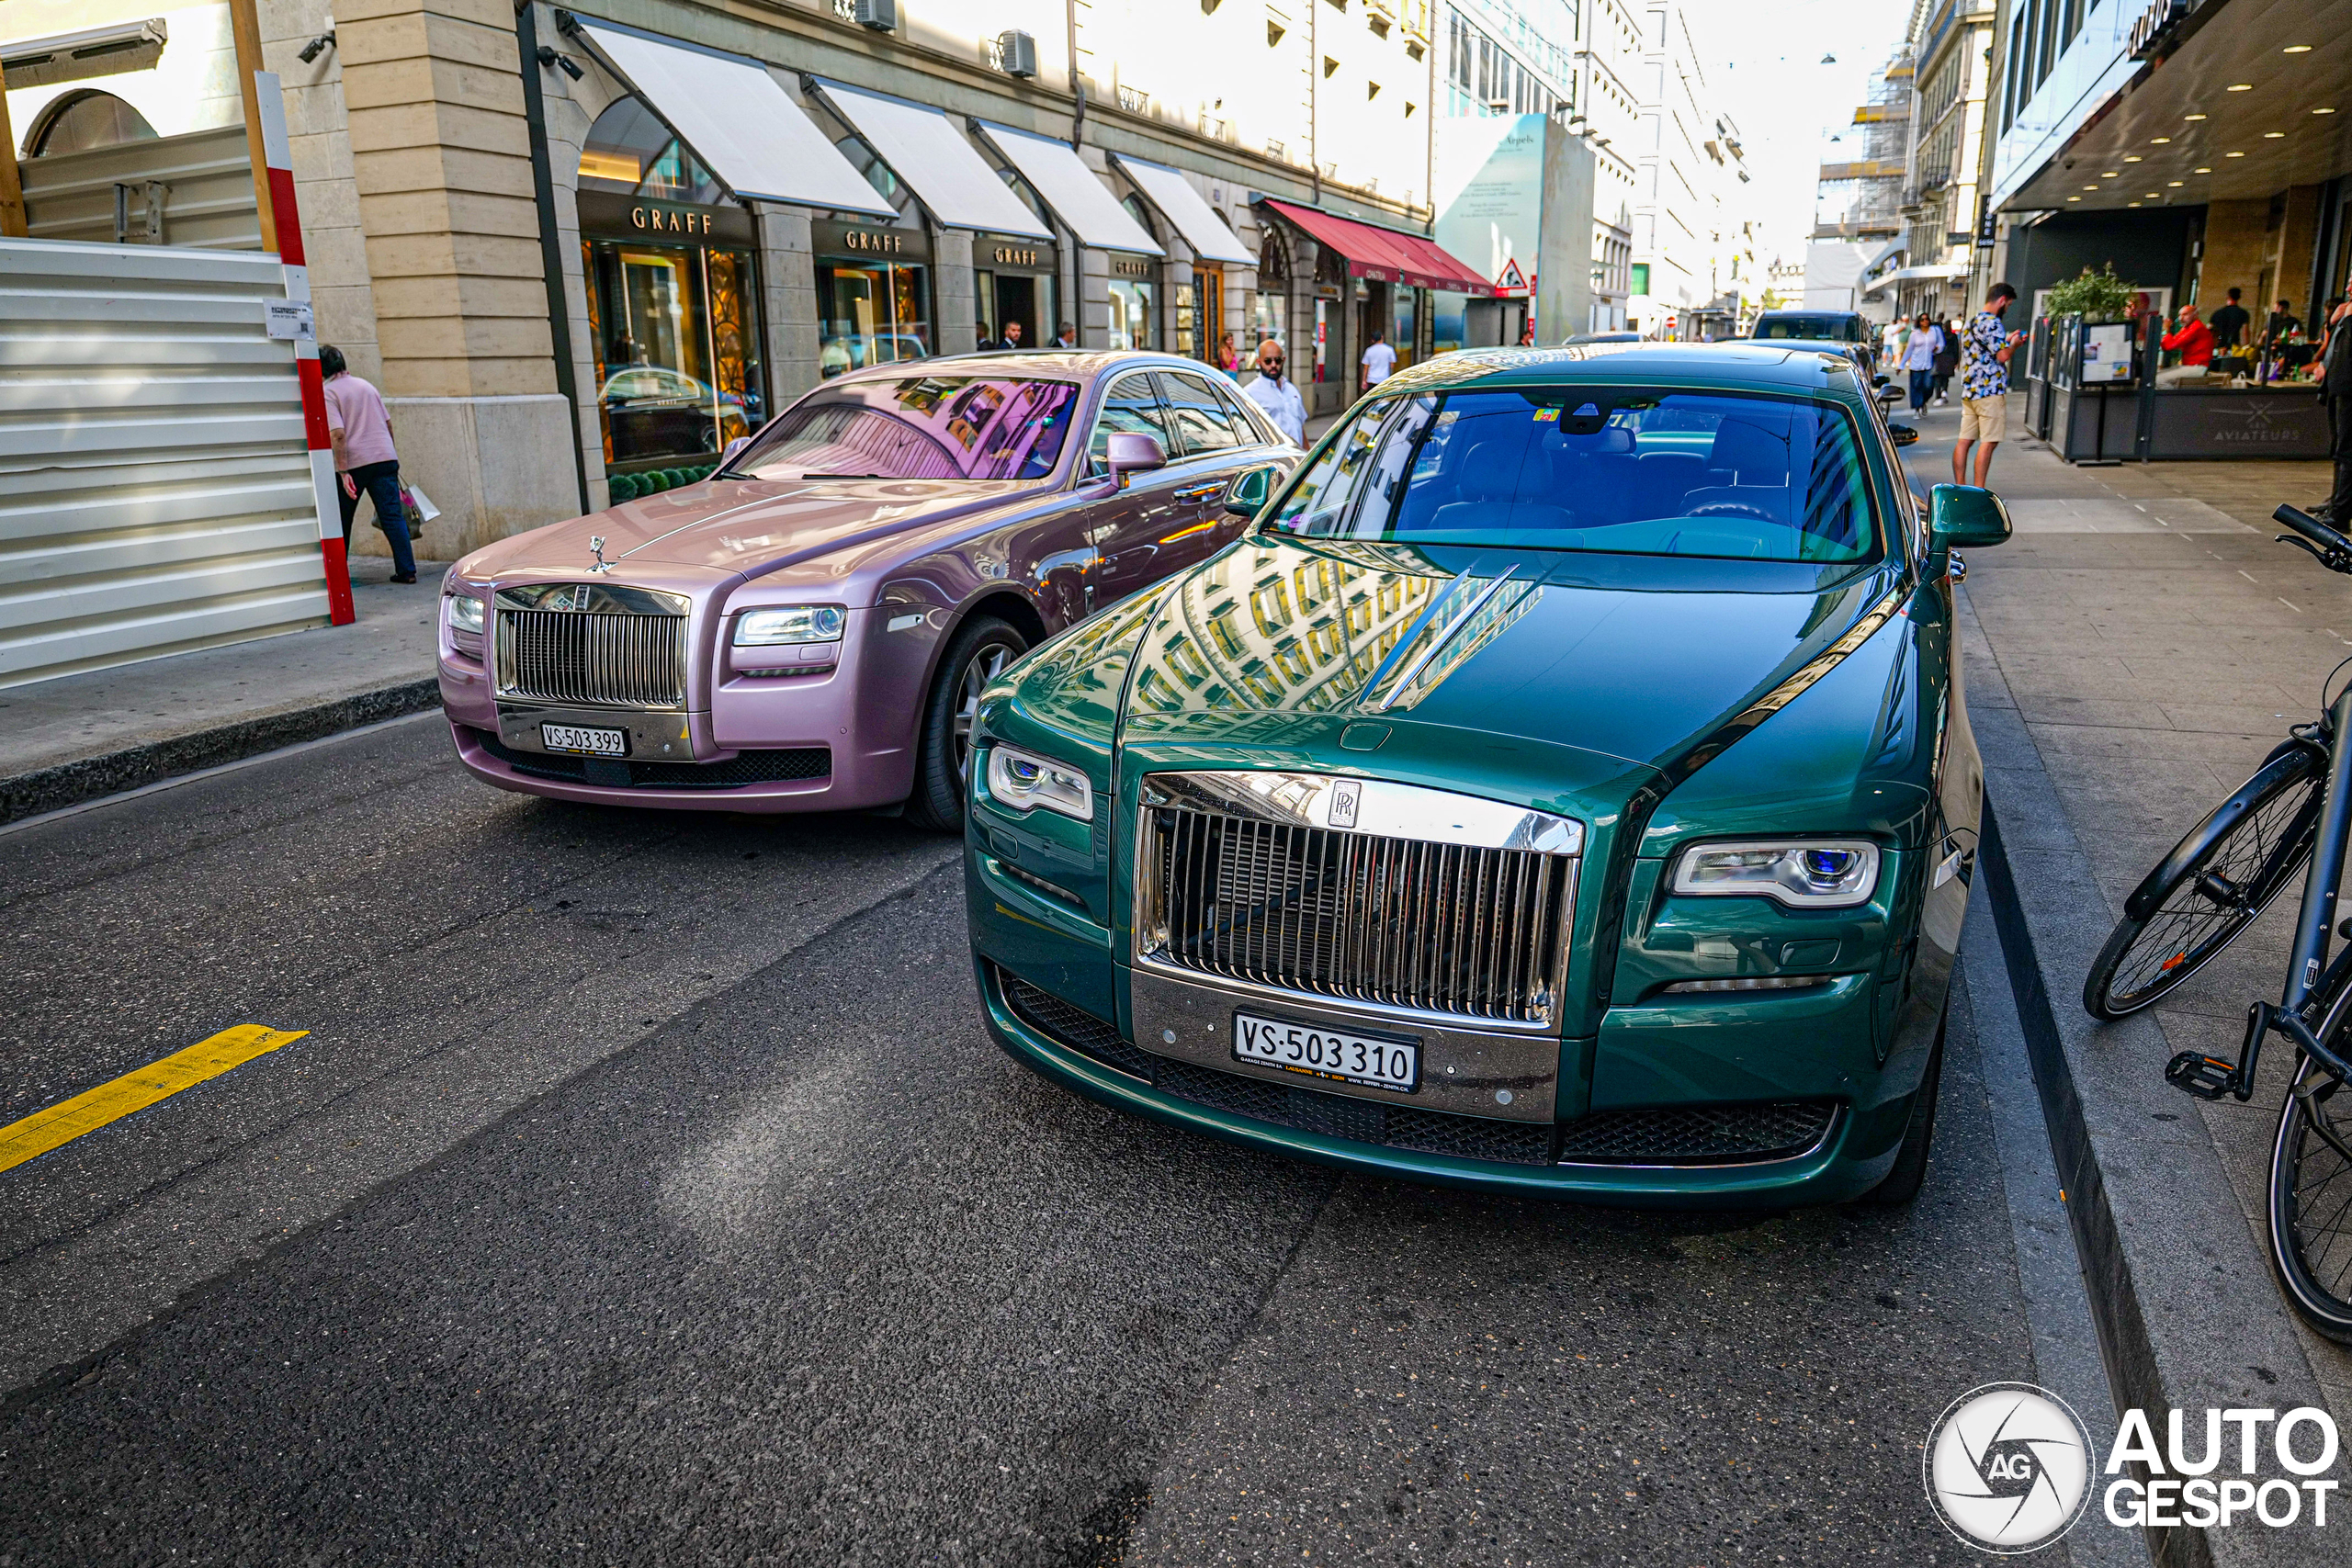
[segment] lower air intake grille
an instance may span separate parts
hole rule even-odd
[[[1822,1144],[1837,1113],[1834,1104],[1815,1101],[1594,1112],[1562,1128],[1561,1163],[1589,1164],[1708,1165],[1797,1157]]]
[[[518,772],[530,775],[601,786],[659,789],[720,789],[762,783],[825,779],[831,775],[831,754],[828,747],[744,750],[730,758],[709,763],[650,761],[565,756],[517,750],[507,747],[488,732],[474,732],[484,750]]]
[[[1005,971],[995,972],[1008,1005],[1025,1023],[1070,1049],[1150,1083],[1165,1093],[1217,1110],[1327,1136],[1475,1159],[1539,1165],[1548,1162],[1553,1126],[1543,1123],[1518,1123],[1396,1106],[1224,1072],[1145,1052],[1122,1037],[1113,1025]]]
[[[1150,1082],[1155,1058],[1125,1041],[1113,1024],[1010,974],[999,973],[1008,1004],[1023,1021],[1065,1045],[1128,1074]]]

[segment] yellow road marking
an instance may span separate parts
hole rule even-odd
[[[308,1031],[283,1031],[250,1024],[236,1026],[111,1081],[0,1128],[0,1173],[15,1168],[84,1134],[306,1035]]]

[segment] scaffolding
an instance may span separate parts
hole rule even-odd
[[[1894,239],[1905,228],[1901,211],[1909,168],[1909,142],[1914,62],[1907,42],[1873,78],[1868,101],[1855,108],[1849,127],[1838,137],[1843,158],[1819,165],[1815,240]]]

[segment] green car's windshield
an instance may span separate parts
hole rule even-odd
[[[1882,547],[1870,481],[1852,420],[1838,405],[1797,398],[1576,388],[1423,393],[1378,400],[1362,407],[1283,499],[1267,527],[1308,537],[1849,564],[1875,558]]]

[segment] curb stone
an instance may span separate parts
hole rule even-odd
[[[428,678],[385,686],[332,701],[259,716],[0,779],[0,825],[371,724],[439,707],[438,677]]]

